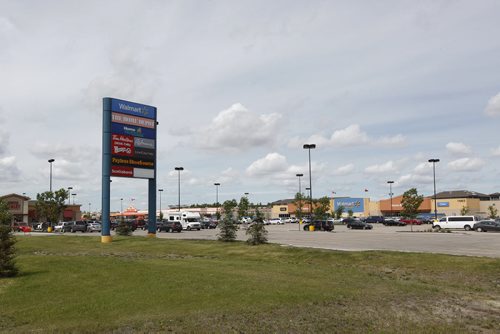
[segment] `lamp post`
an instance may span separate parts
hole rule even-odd
[[[310,187],[307,187],[305,188],[306,192],[310,191]],[[311,212],[310,210],[309,214],[311,217],[309,218],[312,218],[312,210]],[[311,206],[310,209],[311,210]]]
[[[161,195],[163,191],[163,189],[158,189],[158,190],[160,197],[160,201],[159,210],[160,208],[159,212],[160,210],[159,217],[161,221],[163,217],[162,216],[162,204]]]
[[[71,191],[73,188],[74,187],[69,187],[67,188],[68,192],[68,204],[71,204]]]
[[[74,196],[73,197],[73,203],[72,203],[74,206],[74,197],[78,194],[74,193],[70,195]]]
[[[91,219],[91,203],[88,203],[89,207],[89,219]]]
[[[220,185],[220,183],[214,183],[214,185],[216,188],[216,213],[218,213],[219,209],[218,193],[218,188]]]
[[[393,212],[392,197],[393,196],[392,189],[392,184],[395,182],[393,181],[387,181],[388,185],[389,183],[390,189],[390,194],[389,192],[390,198],[390,209],[391,217],[393,216]]]
[[[299,194],[301,194],[301,178],[303,175],[304,174],[300,173],[295,175],[298,177],[299,183]]]
[[[309,186],[310,204],[310,208],[311,218],[312,216],[312,185],[311,166],[311,149],[315,149],[317,145],[313,144],[304,144],[303,147],[304,149],[308,149],[309,157]]]
[[[52,163],[56,160],[54,159],[49,159],[48,161],[50,165],[50,184],[49,189],[51,193],[52,191]]]
[[[121,206],[120,214],[124,213],[123,212],[123,198],[120,198]]]
[[[180,172],[185,169],[182,167],[175,167],[175,170],[178,171],[178,211],[180,211]]]
[[[435,168],[435,164],[441,160],[438,159],[430,159],[427,161],[433,164],[433,171],[434,189],[434,207],[435,219],[437,222],[437,209],[436,192],[436,183]]]

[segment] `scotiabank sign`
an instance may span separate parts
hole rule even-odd
[[[142,178],[155,178],[156,150],[156,108],[151,106],[143,105],[127,101],[112,99],[111,108],[111,176]]]

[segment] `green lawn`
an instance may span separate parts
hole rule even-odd
[[[98,237],[57,236],[43,237],[18,237],[18,262],[23,274],[16,279],[0,279],[0,331],[5,332],[136,332],[251,333],[274,332],[300,333],[325,332],[355,333],[368,332],[409,332],[442,333],[475,331],[500,332],[500,259],[392,252],[342,252],[282,247],[278,245],[250,246],[239,242],[231,243],[137,238],[117,238],[110,244],[101,244]]]

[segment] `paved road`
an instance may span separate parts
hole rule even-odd
[[[298,224],[277,225],[266,226],[269,232],[268,238],[270,242],[297,247],[307,247],[348,251],[381,250],[436,253],[458,255],[495,257],[500,259],[500,233],[486,233],[459,231],[447,233],[414,232],[429,230],[430,225],[414,226],[411,233],[411,226],[399,227],[391,227],[375,224],[373,230],[351,230],[343,226],[335,226],[335,232],[307,232],[299,230]],[[218,230],[202,230],[200,231],[185,231],[181,233],[168,233],[162,232],[157,234],[158,238],[179,239],[199,239],[216,240]],[[238,234],[238,240],[246,240],[245,231],[241,228]],[[146,231],[136,231],[133,235],[145,235]],[[98,235],[94,233],[76,234],[65,233],[78,236],[83,235]],[[45,235],[47,234],[33,232],[32,235]]]

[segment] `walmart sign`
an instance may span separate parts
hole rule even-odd
[[[334,208],[335,210],[342,206],[344,207],[344,211],[346,212],[351,209],[354,213],[360,213],[364,212],[364,199],[362,198],[341,198],[339,199],[334,199]]]

